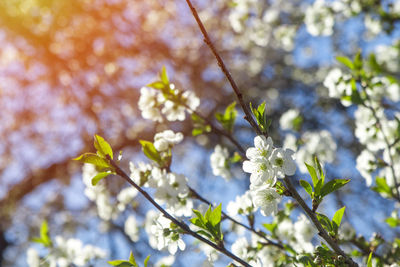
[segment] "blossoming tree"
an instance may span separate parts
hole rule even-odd
[[[158,9],[156,0],[141,5],[127,1],[100,1],[98,10],[93,3],[82,5],[102,17],[107,11],[125,15],[121,26],[121,55],[131,42],[122,36],[123,29],[140,21],[144,32],[153,29],[161,40],[164,33],[158,26],[184,11],[183,18],[196,22],[189,31],[188,21],[178,21],[170,31],[184,40],[197,40],[181,49],[172,49],[164,67],[160,63],[157,79],[140,78],[139,96],[130,104],[128,94],[122,94],[107,102],[113,86],[133,91],[124,70],[135,70],[134,64],[119,54],[117,61],[104,63],[104,72],[111,80],[104,80],[92,70],[96,60],[88,58],[84,64],[71,56],[77,45],[68,46],[58,41],[49,46],[51,53],[62,59],[72,57],[68,71],[61,69],[56,78],[67,88],[77,88],[81,81],[71,74],[87,63],[83,77],[89,88],[101,87],[102,101],[90,92],[84,95],[92,104],[89,112],[103,127],[101,131],[87,130],[94,134],[94,146],[85,146],[74,159],[82,164],[79,173],[85,189],[75,195],[85,196],[90,202],[87,209],[82,210],[86,222],[67,230],[74,217],[69,213],[67,219],[44,211],[41,225],[32,225],[31,246],[26,249],[26,261],[30,267],[47,266],[223,266],[399,266],[400,250],[398,205],[400,201],[400,126],[399,47],[396,43],[400,6],[397,1],[387,3],[347,0],[303,2],[241,0],[212,2],[209,7],[187,0],[178,3],[168,1]],[[363,28],[365,36],[360,40],[375,40],[385,35],[393,45],[380,44],[372,49],[354,37],[349,47],[342,47],[336,38]],[[336,46],[333,66],[304,64],[310,51],[333,53],[323,47],[328,39]],[[108,252],[102,241],[95,244],[84,241],[94,224],[109,239]],[[100,58],[107,49],[104,39],[95,39],[91,45]],[[7,199],[19,195],[11,188],[5,198],[0,201],[2,209],[11,205]],[[189,89],[196,79],[201,79],[204,86],[212,89]],[[301,46],[303,35],[317,39],[316,43]],[[189,70],[182,66],[187,61],[194,62],[191,75],[184,76]],[[147,16],[144,22],[133,14],[140,9]],[[227,22],[220,25],[220,18],[213,16],[213,12],[226,16]],[[76,20],[95,25],[93,21],[83,15]],[[373,199],[379,199],[382,211],[377,213]],[[4,223],[8,227],[14,216],[9,212]],[[144,120],[131,122],[135,111]],[[119,242],[123,244],[125,255],[116,251]],[[363,24],[352,29],[343,27],[357,22]],[[167,61],[179,60],[180,67],[172,66]],[[53,229],[56,224],[64,226],[55,234]],[[371,220],[370,213],[381,216],[376,220]],[[163,42],[169,43],[174,41],[169,35]],[[70,30],[56,36],[63,39]]]

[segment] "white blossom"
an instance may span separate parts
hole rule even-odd
[[[334,17],[327,4],[324,0],[316,0],[313,4],[306,9],[304,22],[306,23],[307,30],[311,35],[316,36],[320,35],[324,36],[328,36],[333,34],[333,27],[335,22]]]
[[[137,242],[139,239],[139,230],[137,222],[134,216],[132,215],[130,215],[126,220],[124,226],[124,231],[129,237],[133,242]]]
[[[158,98],[159,93],[153,89],[145,87],[142,87],[140,91],[141,94],[139,100],[138,104],[139,108],[142,112],[142,117],[146,119],[149,119],[155,121],[162,122],[163,120],[159,107],[161,104],[159,101],[159,96]]]
[[[365,178],[367,186],[371,186],[372,182],[372,177],[371,173],[375,170],[376,166],[375,165],[375,155],[371,152],[370,151],[365,149],[358,156],[356,162],[356,167],[361,174],[363,178]]]
[[[329,131],[323,130],[318,132],[305,132],[302,137],[305,144],[299,148],[296,154],[296,161],[299,168],[302,173],[307,173],[307,169],[304,162],[311,164],[314,160],[316,154],[322,165],[325,161],[330,163],[334,161],[336,154],[336,144]]]
[[[267,216],[272,215],[270,214],[275,215],[277,212],[277,206],[281,199],[281,197],[276,191],[274,188],[265,187],[259,188],[258,189],[253,191],[252,190],[253,203],[255,207],[260,208],[262,215]]]
[[[154,145],[158,152],[159,151],[165,151],[167,150],[176,144],[180,143],[183,139],[183,134],[179,132],[175,133],[171,130],[165,130],[165,131],[158,133],[154,136]]]
[[[298,218],[294,225],[294,230],[295,228],[294,234],[298,243],[307,243],[311,241],[311,240],[318,232],[316,228],[304,214],[301,214]]]
[[[162,215],[159,215],[153,222],[151,229],[151,233],[155,238],[157,242],[157,249],[160,250],[167,248],[170,254],[175,255],[178,249],[183,250],[187,247],[178,233],[169,228],[171,223],[170,220],[166,218]]]
[[[135,188],[131,187],[127,187],[127,188],[122,189],[118,195],[117,196],[118,204],[117,206],[119,211],[121,212],[125,210],[126,206],[127,205],[132,202],[132,201],[136,196],[138,193],[138,192]]]
[[[293,153],[295,152],[289,149],[276,148],[273,152],[270,160],[275,170],[278,177],[282,178],[286,175],[291,176],[295,174],[296,169],[296,165],[292,157]]]
[[[40,258],[38,252],[33,248],[29,248],[27,251],[27,263],[29,267],[40,267]]]
[[[334,68],[329,72],[324,81],[323,85],[328,88],[329,92],[329,97],[341,99],[341,103],[345,106],[350,106],[352,102],[346,99],[342,99],[342,96],[347,96],[351,95],[352,91],[352,89],[351,85],[349,81],[352,77],[348,74],[343,74],[341,70],[338,68]]]
[[[255,208],[253,204],[252,198],[251,191],[246,191],[243,195],[239,196],[236,196],[235,201],[230,201],[227,206],[227,211],[230,216],[235,216],[238,214],[249,215],[253,212]]]
[[[229,166],[227,162],[229,159],[229,153],[227,148],[223,148],[222,146],[218,145],[217,145],[214,150],[210,157],[211,165],[213,173],[216,176],[220,176],[227,180],[228,180],[232,177],[230,170],[229,171]]]
[[[284,130],[293,130],[294,128],[294,122],[299,116],[300,115],[299,110],[295,109],[291,109],[282,114],[279,121],[281,129]]]

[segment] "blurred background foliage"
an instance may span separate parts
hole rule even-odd
[[[81,177],[81,165],[71,161],[72,157],[92,149],[92,137],[96,132],[109,140],[115,151],[124,150],[123,166],[128,169],[128,160],[141,158],[137,139],[152,140],[154,133],[168,127],[190,136],[192,128],[190,121],[168,124],[154,124],[141,118],[137,106],[140,88],[153,81],[163,65],[167,67],[170,78],[179,88],[194,91],[201,100],[200,112],[215,122],[214,115],[216,111],[222,112],[235,98],[196,26],[185,1],[148,0],[144,1],[110,0],[8,0],[0,2],[0,190],[0,266],[24,266],[24,254],[43,219],[48,219],[53,234],[71,235],[102,245],[110,251],[110,258],[126,257],[130,248],[135,250],[140,257],[151,253],[151,248],[141,242],[133,244],[123,232],[123,220],[102,223],[96,216],[94,204],[85,199]],[[397,40],[399,34],[396,16],[382,15],[391,1],[357,1],[362,8],[343,18],[336,18],[333,35],[327,36],[313,36],[307,31],[303,21],[306,7],[313,4],[309,1],[243,1],[253,8],[244,17],[234,18],[233,10],[238,7],[234,1],[195,1],[195,3],[215,45],[225,60],[247,101],[258,104],[265,100],[269,116],[273,121],[269,131],[275,143],[282,145],[286,132],[279,129],[279,118],[287,110],[295,108],[300,111],[302,123],[296,131],[299,136],[304,132],[325,129],[330,131],[338,146],[336,160],[325,167],[329,178],[351,178],[353,182],[330,198],[324,206],[328,213],[346,204],[347,221],[368,237],[374,230],[389,236],[400,233],[381,222],[390,214],[393,203],[368,190],[363,179],[355,168],[355,157],[362,150],[353,133],[352,109],[345,109],[339,101],[328,97],[327,89],[321,85],[331,67],[340,65],[334,60],[337,55],[354,55],[360,48],[366,56],[381,44],[389,45]],[[212,133],[205,136],[189,137],[183,145],[175,150],[174,168],[189,176],[189,183],[214,202],[223,202],[223,206],[236,195],[248,189],[248,176],[239,172],[238,176],[246,179],[235,179],[228,183],[219,178],[213,177],[209,165],[209,155],[218,141],[234,149],[227,141]],[[254,134],[244,120],[240,119],[235,127],[235,135],[245,145],[251,145]],[[374,35],[363,23],[367,14],[378,16],[384,23],[382,32]],[[110,192],[117,192],[122,185],[117,179],[109,179]],[[131,208],[139,217],[145,213],[141,203]],[[398,56],[394,68],[387,71],[398,77]],[[214,193],[225,190],[230,193],[222,199]],[[254,18],[259,18],[269,12],[260,25]],[[177,264],[186,261],[183,255],[177,259]]]

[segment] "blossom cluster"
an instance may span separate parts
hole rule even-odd
[[[229,181],[232,176],[232,175],[229,168],[229,154],[228,149],[221,146],[222,145],[217,145],[214,150],[210,157],[211,165],[213,174],[216,176],[220,176]]]
[[[164,93],[159,90],[147,87],[142,87],[140,91],[141,94],[139,100],[139,109],[141,110],[143,118],[148,119],[159,122],[163,122],[163,114],[168,121],[183,121],[185,118],[185,111],[191,113],[197,109],[200,104],[200,100],[194,93],[190,91],[186,91],[182,92],[175,88],[174,84],[169,84],[170,91],[169,89],[167,93]]]
[[[106,253],[101,249],[95,246],[89,245],[83,245],[81,240],[73,238],[67,239],[60,236],[55,236],[55,242],[54,247],[51,248],[49,253],[44,259],[40,258],[38,251],[33,248],[29,248],[27,252],[27,262],[29,267],[49,266],[50,267],[67,267],[72,265],[77,266],[85,266],[92,260],[106,257]]]
[[[257,136],[254,140],[255,147],[248,148],[246,152],[247,160],[243,162],[243,170],[248,173],[251,173],[250,180],[250,191],[251,189],[253,203],[256,208],[260,207],[262,214],[266,216],[277,212],[277,205],[281,197],[273,187],[275,184],[278,178],[294,175],[296,170],[296,165],[292,157],[294,153],[291,149],[274,148],[271,137]]]
[[[276,223],[277,227],[274,233],[280,240],[285,241],[298,253],[312,253],[314,247],[311,242],[317,231],[304,214],[301,214],[294,224],[289,218],[285,218]],[[271,246],[258,246],[266,241],[254,234],[252,234],[250,243],[246,237],[239,237],[232,245],[232,251],[235,255],[239,255],[243,259],[247,260],[248,262],[252,262],[251,266],[274,267],[279,256],[278,248]]]
[[[355,125],[355,135],[361,144],[366,148],[358,155],[356,167],[365,179],[367,186],[373,185],[375,177],[384,177],[389,187],[399,183],[400,165],[396,151],[395,145],[400,136],[398,131],[399,127],[400,112],[395,109],[391,110],[391,105],[400,102],[400,87],[398,83],[391,80],[386,76],[368,78],[360,84],[358,91],[363,99],[362,104],[358,104],[354,113]],[[350,84],[351,75],[343,73],[341,70],[336,68],[330,71],[323,84],[329,89],[329,96],[335,98],[340,98],[343,105],[348,106],[353,104],[351,100],[342,96],[351,95],[353,90]],[[385,57],[378,56],[381,52],[376,55],[382,63],[385,63]],[[385,102],[389,103],[385,109],[381,103]],[[392,63],[391,67],[396,68]]]

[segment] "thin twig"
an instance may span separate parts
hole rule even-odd
[[[122,178],[134,187],[155,207],[167,218],[182,229],[186,233],[203,242],[207,244],[215,249],[246,267],[251,267],[250,265],[240,258],[223,247],[216,244],[206,239],[200,235],[190,229],[188,225],[178,220],[170,214],[164,209],[145,191],[132,180],[117,164],[113,161],[109,155],[106,156],[109,162],[114,169],[117,175]]]
[[[210,38],[197,12],[190,0],[186,0],[187,3],[204,37],[204,41],[208,46],[214,55],[217,61],[218,65],[228,80],[233,90],[236,95],[240,105],[242,109],[245,114],[245,118],[250,124],[254,129],[259,136],[263,134],[259,127],[255,121],[248,106],[244,103],[243,96],[237,85],[234,80],[226,66],[222,58],[217,51]]]
[[[365,103],[362,105],[370,110],[371,110],[373,117],[375,118],[377,127],[382,131],[383,138],[386,146],[387,151],[388,149],[389,161],[389,165],[392,173],[395,186],[396,197],[395,198],[396,200],[400,200],[400,195],[399,186],[400,186],[395,173],[394,166],[394,161],[390,151],[391,149],[391,145],[388,139],[383,130],[382,125],[378,116],[376,113],[376,110],[371,106],[373,105],[368,105]],[[367,92],[366,87],[361,81],[359,81],[365,93],[366,97],[368,101],[372,102]]]
[[[184,105],[188,110],[196,115],[205,121],[212,129],[217,134],[219,134],[225,137],[233,144],[237,147],[241,156],[245,157],[246,153],[245,154],[245,150],[237,140],[228,132],[219,128],[212,123],[212,121],[198,112],[194,110],[191,109],[188,105],[184,104]]]
[[[285,177],[284,180],[287,187],[292,196],[299,204],[311,220],[318,230],[320,235],[330,246],[336,253],[344,257],[346,262],[351,266],[358,266],[358,264],[352,260],[352,258],[346,255],[346,254],[339,246],[328,234],[319,221],[314,212],[310,209],[296,190],[289,177]]]
[[[281,249],[284,249],[283,245],[280,244],[271,240],[266,237],[264,232],[255,230],[256,229],[251,228],[251,227],[240,222],[230,216],[223,211],[222,210],[222,215],[227,219],[236,224],[252,232],[261,238],[263,238],[266,242],[267,240],[268,245],[271,245],[277,247]],[[190,186],[189,189],[192,195],[197,199],[208,205],[213,205],[209,201],[204,198],[192,188]]]

